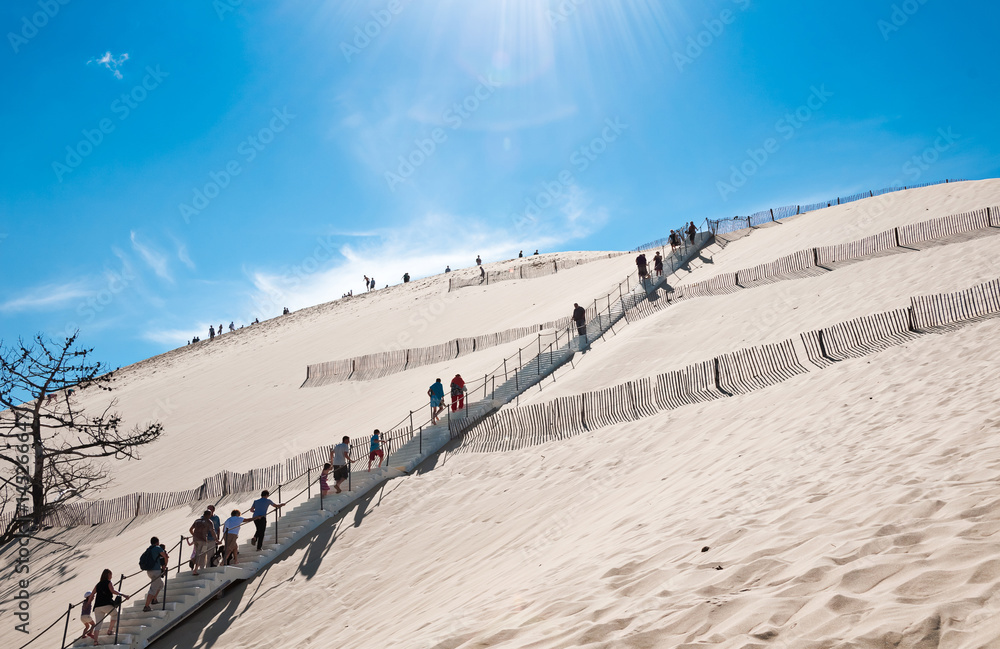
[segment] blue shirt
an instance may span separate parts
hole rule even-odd
[[[443,384],[439,382],[436,382],[430,386],[430,390],[433,396],[443,399],[444,395],[444,389]]]
[[[372,435],[370,442],[370,451],[375,451],[380,450],[380,437],[377,435]]]
[[[274,504],[269,498],[261,498],[254,501],[251,507],[254,517],[266,516],[269,506],[273,506]]]

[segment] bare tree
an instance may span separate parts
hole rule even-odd
[[[21,340],[11,347],[0,346],[0,486],[5,523],[0,531],[0,544],[13,538],[26,527],[38,529],[48,516],[70,501],[105,487],[109,480],[109,468],[102,459],[138,459],[137,448],[156,440],[162,433],[162,424],[154,421],[123,432],[121,416],[114,411],[118,400],[111,398],[100,414],[86,413],[79,405],[79,392],[94,390],[111,391],[114,376],[103,363],[91,360],[92,349],[76,347],[77,332],[61,341],[49,340],[37,334],[28,346]],[[12,509],[13,517],[6,520]]]

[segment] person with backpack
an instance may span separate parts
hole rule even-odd
[[[676,231],[671,230],[668,240],[671,246],[671,251],[674,252],[680,245],[680,239]]]
[[[219,541],[211,518],[213,513],[205,509],[202,516],[193,523],[189,530],[194,542],[194,563],[192,575],[197,577],[199,569],[208,568],[208,563]]]
[[[456,374],[452,380],[450,385],[451,403],[451,408],[452,412],[456,412],[464,408],[465,393],[467,392],[467,388],[460,374]]]
[[[163,586],[163,571],[169,558],[163,550],[157,537],[151,537],[149,546],[140,557],[139,564],[140,569],[145,571],[150,580],[150,586],[145,599],[144,612],[149,612],[152,605],[158,603],[157,596]]]

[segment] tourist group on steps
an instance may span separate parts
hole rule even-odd
[[[192,523],[184,540],[193,548],[188,564],[194,576],[209,566],[226,565],[240,565],[238,540],[241,528],[250,523],[254,524],[254,534],[249,543],[259,551],[264,545],[268,514],[284,506],[271,500],[269,491],[264,490],[246,511],[233,509],[224,523],[216,513],[214,505],[209,505],[200,517]],[[120,606],[132,596],[120,592],[114,587],[113,572],[104,568],[97,584],[87,592],[81,606],[81,622],[84,628],[81,638],[90,638],[96,646],[104,623],[108,621],[107,635],[114,635]],[[148,612],[158,604],[170,558],[165,545],[152,536],[149,547],[140,555],[139,568],[145,572],[150,581],[142,611]],[[339,444],[333,446],[319,476],[320,494],[342,493],[341,485],[350,478],[352,465],[355,460],[351,457],[350,438],[345,435]],[[466,384],[460,374],[456,374],[449,386],[450,404],[445,403],[445,389],[441,379],[437,378],[427,391],[431,413],[431,423],[436,424],[449,404],[453,413],[465,408]],[[376,469],[381,467],[385,459],[383,444],[389,445],[376,428],[369,439],[368,472],[377,459]],[[586,309],[575,302],[571,318],[576,326],[582,351],[588,347]],[[697,230],[692,221],[684,232],[672,230],[668,240],[673,251],[682,245],[684,233],[694,243]],[[646,256],[642,253],[635,259],[640,279],[649,277]],[[653,258],[653,271],[658,277],[663,275],[663,256],[658,251]],[[367,290],[375,290],[374,279],[364,276]],[[210,327],[210,339],[216,336],[214,327]],[[229,323],[230,333],[236,330],[234,323]],[[476,264],[481,268],[482,260],[477,255]],[[217,330],[221,335],[223,328],[221,324]],[[291,313],[286,307],[283,315]],[[332,475],[332,490],[329,482]]]

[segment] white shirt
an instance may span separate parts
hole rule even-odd
[[[350,448],[348,444],[341,443],[334,446],[333,450],[334,452],[334,466],[345,466],[347,463],[347,456],[350,452]]]
[[[225,533],[235,534],[238,535],[240,527],[244,522],[244,519],[240,516],[232,516],[225,521],[223,529]]]

